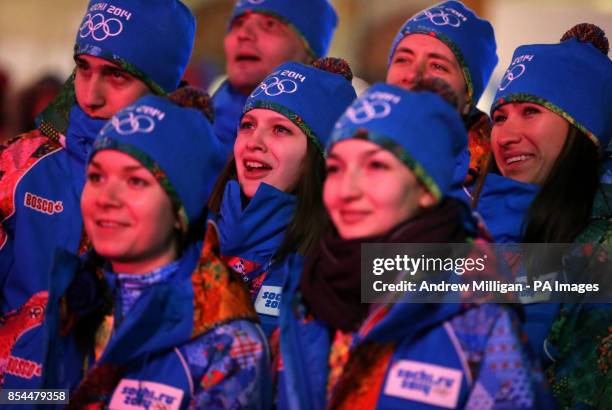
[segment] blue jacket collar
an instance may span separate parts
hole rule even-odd
[[[233,148],[241,115],[248,96],[240,93],[231,86],[226,79],[213,96],[213,104],[215,119],[213,127],[216,134],[221,142],[230,153]]]
[[[539,190],[539,186],[520,182],[495,174],[489,174],[486,180],[477,205],[477,211],[482,217],[488,229],[497,243],[520,243],[523,232],[525,219],[527,212]]]
[[[69,156],[70,162],[70,169],[72,173],[72,183],[76,190],[79,197],[85,182],[85,168],[86,162],[94,141],[98,133],[107,121],[106,120],[94,119],[90,117],[80,108],[78,104],[74,104],[70,112],[69,125],[66,134],[66,150]]]
[[[187,249],[179,261],[179,265],[173,280],[161,283],[146,290],[135,303],[130,312],[113,334],[101,358],[99,363],[126,363],[139,358],[144,358],[149,354],[179,345],[187,341],[192,337],[193,321],[193,291],[191,281],[191,275],[196,266],[199,255],[199,248],[194,244]],[[113,277],[109,282],[114,289],[117,285],[117,278]]]
[[[66,149],[81,162],[85,163],[95,139],[98,133],[107,121],[103,119],[95,119],[89,116],[80,108],[78,104],[75,104],[70,111],[70,122],[66,134]]]
[[[225,256],[237,256],[259,264],[266,264],[272,259],[282,242],[288,225],[294,214],[297,200],[295,196],[281,191],[262,182],[257,191],[246,207],[242,208],[241,191],[238,181],[231,180],[226,185],[220,212],[217,218],[217,225],[219,229],[221,245],[221,254]]]

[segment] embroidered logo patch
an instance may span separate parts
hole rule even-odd
[[[378,91],[366,94],[365,93],[364,98],[359,99],[348,108],[345,114],[350,121],[355,124],[364,124],[376,119],[381,119],[387,117],[392,111],[392,104],[397,104],[401,100],[401,96],[386,92]],[[338,123],[335,128],[340,128],[342,124]]]
[[[384,389],[384,394],[405,399],[451,409],[456,408],[458,402],[462,378],[462,371],[455,369],[416,361],[402,360],[393,364],[386,381]]]
[[[279,308],[281,300],[281,292],[282,288],[279,286],[262,286],[257,296],[255,304],[255,309],[257,313],[269,315],[279,317]]]
[[[24,206],[32,209],[36,211],[50,215],[63,212],[64,209],[62,201],[55,201],[38,196],[28,192],[26,192],[24,198]]]
[[[521,77],[525,73],[526,69],[526,63],[532,61],[535,55],[523,55],[514,59],[510,67],[506,71],[498,87],[498,91],[503,91],[515,80]]]
[[[157,108],[146,105],[140,105],[135,107],[129,107],[111,118],[111,119],[104,127],[101,132],[103,134],[107,132],[110,128],[114,128],[117,133],[121,135],[131,135],[137,133],[146,134],[150,133],[155,129],[156,121],[162,121],[165,117],[165,113]]]
[[[90,37],[94,40],[99,42],[119,35],[123,32],[124,27],[124,23],[130,20],[132,13],[126,10],[113,5],[109,5],[103,2],[94,4],[90,7],[89,12],[85,17],[79,30],[79,35],[82,39]]]
[[[450,26],[456,28],[460,26],[462,22],[467,21],[467,17],[453,8],[439,6],[437,7],[433,7],[421,13],[413,18],[413,21],[429,20],[433,24],[437,26]]]
[[[249,274],[258,269],[261,265],[255,262],[250,261],[236,256],[221,256],[221,258],[225,263],[242,277],[245,282],[250,280]]]
[[[291,94],[296,92],[299,88],[298,84],[302,83],[306,80],[306,76],[297,72],[289,70],[280,71],[280,70],[273,73],[267,78],[252,92],[251,97],[256,97],[263,93],[264,93],[268,96],[273,97],[278,96],[284,93]]]
[[[124,410],[137,409],[179,410],[184,392],[176,387],[154,382],[129,379],[122,379],[114,392],[109,405],[109,409],[120,409]]]
[[[32,379],[34,377],[41,377],[42,373],[42,364],[36,362],[21,358],[10,355],[5,370],[7,375],[8,374],[22,378],[28,379]]]

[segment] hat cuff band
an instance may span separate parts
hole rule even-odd
[[[547,100],[528,93],[512,93],[497,99],[492,106],[491,111],[491,117],[495,111],[503,105],[512,102],[528,102],[543,106],[544,107],[558,115],[567,121],[583,133],[596,145],[597,149],[601,149],[601,145],[599,140],[595,134],[590,131],[576,120],[571,115],[561,108]]]
[[[254,109],[268,109],[277,112],[286,117],[296,125],[318,149],[323,155],[324,149],[319,139],[309,126],[304,121],[301,116],[284,106],[280,104],[269,101],[261,100],[257,100],[246,104],[243,111],[243,115]]]
[[[428,189],[438,202],[442,199],[443,194],[439,186],[422,165],[408,153],[404,147],[385,135],[373,132],[365,128],[347,129],[339,135],[328,145],[327,150],[329,152],[333,144],[349,139],[360,139],[370,141],[380,146],[394,155],[413,172],[418,180]]]

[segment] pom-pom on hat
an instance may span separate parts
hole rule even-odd
[[[392,153],[409,168],[434,196],[438,201],[447,194],[451,186],[456,165],[456,157],[467,147],[467,134],[460,115],[454,107],[437,94],[430,92],[411,92],[395,86],[381,83],[372,86],[355,101],[344,113],[336,123],[327,151],[331,150],[334,144],[348,139],[359,138],[374,142]]]
[[[190,58],[194,42],[195,30],[195,18],[187,7],[180,0],[91,0],[76,36],[74,55],[88,54],[111,61],[142,80],[157,94],[161,95],[174,91],[178,86]]]
[[[323,58],[316,61],[310,66],[295,62],[284,63],[279,66],[259,84],[247,99],[242,115],[249,111],[258,108],[270,109],[283,115],[295,123],[322,152],[337,119],[356,97],[355,90],[351,84],[352,74],[349,66],[344,60],[333,58]]]
[[[214,133],[210,123],[202,111],[192,108],[184,108],[167,98],[151,95],[140,98],[132,105],[119,112],[103,127],[96,139],[88,162],[101,150],[114,150],[124,152],[138,161],[150,171],[168,195],[177,212],[184,231],[202,216],[216,178],[224,165],[223,149]]]
[[[327,54],[338,20],[337,14],[328,0],[238,0],[230,18],[230,22],[242,15],[249,12],[256,12],[270,15],[291,26],[304,41],[308,52],[315,58],[320,58]]]
[[[540,44],[519,46],[514,52],[511,63],[498,86],[491,112],[492,113],[504,104],[512,102],[532,102],[543,106],[559,115],[586,134],[598,147],[605,149],[612,137],[611,121],[612,115],[612,62],[607,56],[609,46],[603,31],[594,25],[582,24],[570,29],[558,44]]]
[[[401,28],[392,43],[389,59],[390,62],[400,41],[406,36],[412,34],[426,34],[434,36],[448,46],[455,56],[463,72],[468,90],[467,94],[471,105],[475,106],[482,94],[498,62],[497,49],[493,27],[488,21],[480,18],[470,9],[460,2],[451,0],[433,6],[418,13],[407,21]]]

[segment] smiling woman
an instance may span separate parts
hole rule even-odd
[[[180,224],[169,198],[152,174],[140,163],[125,153],[110,150],[100,152],[90,162],[87,172],[87,180],[82,196],[81,205],[85,227],[97,253],[110,261],[114,271],[128,273],[145,273],[172,262],[178,256],[179,242],[177,234],[180,229]]]
[[[329,229],[306,258],[291,257],[285,267],[288,271],[282,295],[280,317],[282,368],[280,408],[296,409],[461,408],[482,408],[482,398],[487,397],[487,408],[504,407],[530,409],[540,408],[535,370],[525,356],[516,323],[516,315],[510,308],[494,304],[429,304],[411,303],[414,293],[406,292],[377,304],[362,303],[361,249],[364,244],[457,243],[483,240],[467,226],[474,226],[462,203],[450,197],[455,169],[455,158],[466,148],[467,134],[456,108],[434,92],[410,92],[392,85],[376,84],[359,97],[338,120],[328,146],[327,177],[324,186],[324,202],[335,229]],[[512,364],[512,373],[492,364],[501,350],[505,361]],[[378,115],[355,115],[366,111],[366,107],[379,107]],[[512,392],[519,386],[525,393],[520,404]]]
[[[105,126],[96,140],[88,161],[86,182],[81,201],[85,230],[93,248],[80,259],[66,252],[59,256],[53,275],[59,284],[50,298],[50,345],[45,374],[52,385],[64,376],[72,386],[81,381],[72,393],[69,408],[80,409],[92,406],[103,408],[125,408],[125,402],[140,406],[153,402],[184,410],[190,405],[200,408],[219,406],[226,408],[265,408],[269,398],[266,347],[248,294],[239,277],[225,267],[211,251],[218,241],[214,225],[207,230],[208,245],[202,249],[198,242],[206,201],[222,164],[218,161],[222,149],[204,113],[207,97],[188,88],[173,93],[174,100],[153,96],[144,97],[114,116]],[[57,324],[68,317],[72,324],[59,330]],[[201,110],[181,107],[173,101],[182,101]],[[205,380],[217,379],[213,389]],[[223,354],[207,355],[211,348]],[[241,351],[239,359],[228,353]],[[94,365],[82,368],[84,360]],[[102,383],[111,374],[112,383]],[[127,128],[125,118],[133,120]]]
[[[436,200],[431,193],[417,179],[413,172],[409,169],[395,156],[375,143],[365,140],[348,140],[334,145],[328,156],[327,165],[327,176],[324,188],[324,204],[340,236],[345,239],[364,238],[384,234],[402,222],[414,217],[419,211],[435,204]]]
[[[584,24],[571,29],[560,44],[524,45],[517,49],[505,76],[499,85],[491,111],[494,126],[492,132],[493,169],[484,180],[481,193],[476,189],[477,206],[497,240],[537,242],[572,242],[588,222],[593,202],[599,183],[599,153],[607,143],[606,119],[610,116],[608,103],[596,100],[605,94],[610,80],[609,67],[611,63],[607,57],[607,40],[598,27]],[[580,70],[569,66],[562,55],[571,52],[583,65]],[[512,197],[513,209],[499,212],[505,201],[498,199]],[[509,219],[512,226],[505,226]]]
[[[493,121],[492,141],[495,166],[486,178],[477,207],[497,241],[541,243],[569,243],[588,244],[588,249],[605,245],[604,250],[587,265],[578,261],[588,259],[588,254],[566,255],[554,266],[560,275],[571,275],[579,280],[587,276],[598,263],[607,264],[612,256],[607,252],[612,236],[612,190],[610,183],[609,143],[612,133],[609,120],[612,116],[612,63],[608,57],[609,47],[608,39],[599,27],[589,24],[579,24],[565,33],[558,44],[523,45],[515,50],[512,61],[499,85],[491,110]],[[552,388],[561,408],[608,408],[612,407],[610,360],[608,344],[612,311],[609,306],[572,305],[553,303],[525,305],[525,333],[547,370]],[[533,278],[544,273],[534,261],[544,259],[541,254],[526,257],[527,273]]]
[[[315,61],[311,67],[295,62],[281,64],[250,94],[245,105],[231,159],[217,182],[210,201],[210,209],[217,214],[215,218],[221,234],[221,254],[230,266],[240,273],[249,287],[266,334],[270,336],[276,328],[279,311],[277,302],[271,307],[268,295],[279,295],[284,278],[283,264],[288,255],[296,253],[305,254],[316,241],[325,225],[325,213],[321,198],[325,167],[322,149],[326,142],[336,119],[356,96],[351,84],[352,74],[347,63],[340,59],[326,58]]]
[[[285,192],[292,192],[295,188],[301,175],[307,152],[307,137],[292,121],[283,115],[271,110],[263,109],[255,109],[246,113],[241,120],[237,139],[234,148],[234,156],[236,160],[237,177],[243,192],[247,198],[252,198],[262,182]]]
[[[492,148],[496,163],[502,175],[524,183],[543,184],[549,175],[567,140],[569,128],[568,122],[558,115],[539,104],[519,102],[503,105],[493,115]]]

